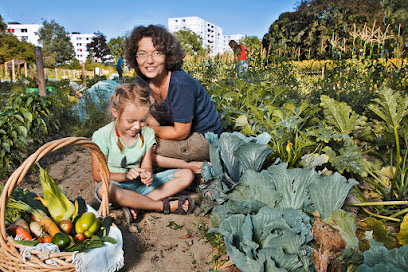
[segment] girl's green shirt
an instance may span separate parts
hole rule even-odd
[[[92,141],[98,145],[104,155],[107,156],[107,165],[111,173],[127,173],[131,168],[140,167],[142,159],[147,151],[156,143],[154,130],[146,126],[142,128],[141,133],[145,142],[142,147],[141,137],[139,137],[134,145],[128,146],[121,141],[124,148],[121,152],[118,146],[118,137],[114,128],[113,122],[112,122],[94,132],[92,136]]]

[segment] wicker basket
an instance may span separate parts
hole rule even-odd
[[[73,258],[73,252],[50,253],[48,257],[40,257],[41,251],[31,251],[31,258],[24,261],[19,251],[22,245],[16,243],[6,234],[5,219],[5,211],[9,198],[16,186],[20,184],[30,167],[37,163],[42,157],[48,153],[55,151],[65,146],[72,145],[76,145],[88,147],[96,154],[100,162],[102,180],[104,188],[104,192],[99,210],[99,213],[104,217],[108,215],[109,211],[109,199],[108,195],[109,179],[109,171],[103,154],[100,150],[98,146],[86,138],[80,137],[70,137],[49,142],[41,147],[24,161],[21,166],[16,169],[9,178],[4,187],[0,200],[0,261],[0,271],[75,271],[75,264],[71,263]],[[57,263],[59,267],[47,264],[45,260],[51,260]]]

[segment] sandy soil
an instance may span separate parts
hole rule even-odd
[[[215,253],[210,244],[205,241],[199,232],[199,227],[203,222],[209,226],[209,218],[200,216],[197,208],[195,214],[187,215],[164,214],[152,212],[146,212],[140,216],[139,220],[131,226],[126,225],[123,214],[121,210],[111,210],[112,215],[116,217],[115,222],[122,232],[124,243],[125,265],[121,272],[128,271],[148,272],[153,271],[176,271],[180,272],[189,271],[207,271],[212,267],[211,260]],[[99,204],[94,197],[94,187],[91,173],[90,150],[82,147],[70,146],[56,151],[45,156],[40,162],[41,166],[48,171],[49,175],[63,188],[70,199],[82,196],[87,203],[97,209]],[[43,195],[37,172],[27,175],[21,185],[38,194]],[[192,189],[183,193],[189,194],[198,200],[198,195]],[[180,228],[174,228],[177,224]],[[224,271],[233,271],[229,269]]]

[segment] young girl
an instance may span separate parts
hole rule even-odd
[[[110,175],[109,201],[115,206],[129,207],[133,220],[136,219],[136,209],[162,211],[166,213],[174,212],[180,214],[186,214],[192,212],[194,208],[194,201],[190,197],[184,196],[176,198],[171,196],[188,187],[192,182],[194,177],[192,171],[188,169],[172,169],[152,175],[152,147],[156,143],[153,129],[149,128],[146,121],[154,102],[149,89],[137,83],[119,85],[110,99],[111,113],[114,121],[94,132],[91,140],[98,145],[106,157]],[[96,183],[95,196],[101,202],[103,187],[101,182],[100,165],[96,155],[92,154],[92,167],[93,177]],[[125,207],[124,211],[130,211]]]

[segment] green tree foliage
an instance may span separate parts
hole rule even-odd
[[[19,41],[17,37],[11,34],[0,35],[0,63],[3,63],[12,59],[21,59],[25,60],[29,63],[35,63],[34,49],[34,45],[25,41]]]
[[[1,15],[0,16],[0,35],[5,33],[6,29],[7,31],[7,26],[3,21],[3,19]]]
[[[240,44],[242,44],[251,52],[253,52],[261,50],[261,41],[258,37],[254,36],[245,36],[237,42]]]
[[[26,41],[19,41],[17,37],[11,34],[6,34],[7,25],[3,21],[3,19],[0,14],[0,63],[3,63],[12,59],[21,59],[25,60],[29,63],[33,63],[35,61],[34,52],[34,46]]]
[[[39,35],[39,41],[42,45],[42,49],[44,60],[44,65],[49,66],[63,64],[72,60],[75,55],[74,48],[70,40],[69,33],[66,32],[64,27],[59,25],[58,23],[53,20],[50,21],[44,20],[43,25],[39,30],[37,34]]]
[[[107,45],[109,49],[111,54],[118,60],[121,54],[124,50],[124,39],[121,37],[116,37],[118,38],[114,38],[110,39]]]
[[[348,58],[363,48],[363,54],[377,57],[390,50],[391,43],[386,40],[396,35],[396,30],[389,27],[389,24],[406,23],[408,5],[407,0],[391,0],[387,1],[375,0],[325,0],[315,1],[301,1],[295,12],[283,13],[270,27],[268,32],[263,39],[263,46],[272,51],[273,55],[289,56],[293,59],[320,58]]]
[[[87,48],[89,52],[88,59],[92,61],[93,60],[101,61],[103,63],[110,58],[110,51],[106,42],[106,36],[100,32],[96,32],[98,33],[94,33],[95,35],[92,39],[92,40],[88,45],[87,43]]]
[[[199,55],[204,54],[209,51],[203,48],[203,42],[201,37],[197,34],[189,29],[184,28],[174,33],[180,41],[183,47],[187,52],[190,55]]]

